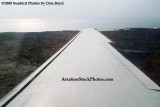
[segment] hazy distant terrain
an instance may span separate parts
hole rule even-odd
[[[112,46],[113,46],[123,55],[128,59],[141,70],[147,75],[155,82],[160,86],[160,29],[153,29],[137,28],[134,28],[130,29],[114,31],[103,31],[102,33],[107,37],[113,41]]]
[[[15,86],[25,78],[36,69],[49,58],[58,50],[63,46],[73,37],[79,32],[77,31],[54,31],[52,32],[37,32],[31,33],[33,32],[23,33],[0,33],[0,98],[4,95]],[[136,28],[132,29],[113,31],[103,31],[101,32],[114,42],[111,45],[115,47],[118,51],[133,63],[159,85],[160,85],[160,29],[149,29]]]

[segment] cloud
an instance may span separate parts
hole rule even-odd
[[[0,6],[0,18],[39,18],[37,19],[44,18],[97,18],[116,17],[160,17],[160,14],[158,14],[160,10],[160,5],[159,7],[160,1],[160,0],[57,0],[64,2],[64,5],[62,6]],[[53,3],[53,0],[39,0],[40,1],[52,1]],[[21,0],[10,0],[13,1],[23,1]],[[37,1],[38,3],[38,0],[30,0],[29,1]],[[29,0],[22,0],[24,1],[28,1]]]

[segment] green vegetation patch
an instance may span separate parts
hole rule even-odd
[[[6,32],[8,33],[0,33],[0,47],[5,45],[7,41],[13,40],[15,37],[15,33],[11,32]]]

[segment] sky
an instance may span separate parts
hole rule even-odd
[[[160,18],[160,0],[55,0],[57,1],[64,2],[64,5],[60,6],[14,6],[10,6],[0,5],[0,19],[38,19],[67,18],[86,18],[84,19],[91,18],[124,18],[128,17],[137,18]],[[51,1],[54,2],[54,0],[6,0],[9,1],[13,2],[20,1],[31,1],[35,2],[36,1],[38,2],[42,1],[47,2]],[[3,1],[7,1],[5,0],[1,0],[1,2]]]

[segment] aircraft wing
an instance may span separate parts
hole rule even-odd
[[[61,49],[49,59],[41,66],[4,97],[0,101],[0,105],[3,107],[41,107],[160,107],[160,87],[158,86],[141,71],[129,61],[125,58],[114,48],[110,44],[112,41],[107,38],[97,31],[93,29],[85,29],[78,34]]]

